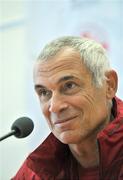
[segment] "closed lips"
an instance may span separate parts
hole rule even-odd
[[[72,120],[78,116],[73,116],[75,117],[66,118],[68,119],[58,120],[53,123],[55,124],[59,124]]]

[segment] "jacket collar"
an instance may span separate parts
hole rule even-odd
[[[29,168],[30,168],[40,176],[41,174],[45,173],[49,174],[54,175],[55,178],[59,173],[65,164],[66,159],[69,159],[70,153],[70,149],[69,151],[68,145],[66,145],[62,143],[58,140],[55,137],[52,133],[51,133],[41,145],[32,153],[30,155],[28,158],[27,164]]]
[[[98,138],[100,157],[101,174],[105,174],[108,172],[112,172],[112,174],[115,168],[115,171],[119,171],[116,169],[119,168],[121,163],[123,162],[123,155],[122,151],[123,147],[123,101],[115,97],[113,100],[113,104],[112,111],[114,118],[114,120],[110,122],[108,126],[98,134]]]

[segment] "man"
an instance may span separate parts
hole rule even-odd
[[[92,40],[79,37],[73,37],[69,36],[67,37],[62,37],[55,40],[46,45],[36,61],[34,69],[34,83],[35,89],[40,101],[41,109],[52,132],[47,138],[35,151],[30,154],[17,174],[13,179],[18,180],[30,179],[39,180],[56,179],[73,180],[77,179],[88,180],[119,180],[123,179],[123,102],[115,96],[117,89],[117,75],[115,71],[110,68],[109,61],[105,51],[101,45]]]

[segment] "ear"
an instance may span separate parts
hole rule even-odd
[[[112,99],[115,95],[117,91],[118,81],[117,73],[113,70],[111,70],[105,73],[106,78],[106,82],[107,86],[106,93],[108,99]]]

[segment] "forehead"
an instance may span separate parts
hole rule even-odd
[[[65,80],[67,78],[63,78],[69,76],[70,76],[81,79],[82,78],[86,78],[91,75],[90,74],[90,73],[82,62],[82,61],[78,52],[76,52],[69,48],[63,51],[62,51],[56,55],[57,56],[51,58],[46,61],[42,62],[41,61],[37,62],[36,63],[34,69],[34,82],[37,83],[43,83],[47,81],[53,81],[53,82],[57,81],[62,78],[63,79]]]

